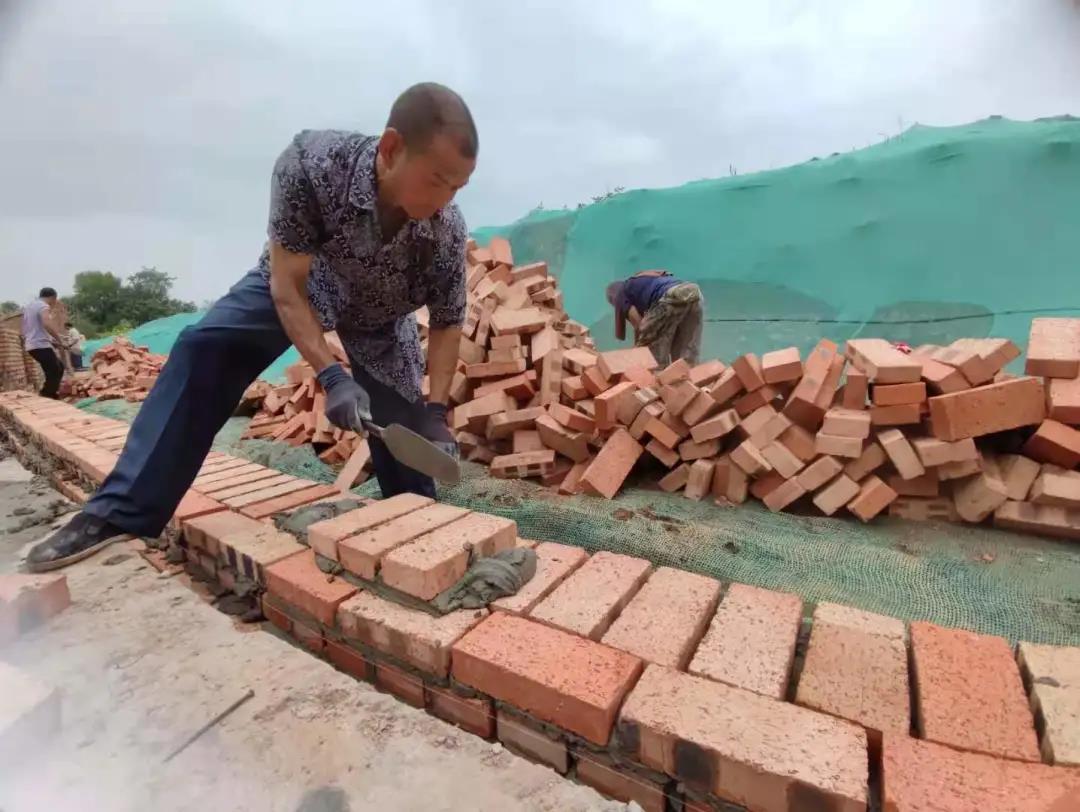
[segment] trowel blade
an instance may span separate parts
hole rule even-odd
[[[460,466],[458,460],[420,435],[399,424],[392,424],[381,429],[381,438],[389,451],[397,460],[408,467],[444,483],[455,484],[460,481]]]

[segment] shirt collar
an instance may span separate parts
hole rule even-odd
[[[357,161],[357,169],[353,177],[349,193],[350,201],[358,208],[374,213],[378,190],[376,167],[376,160],[379,142],[378,138],[374,138],[363,148]],[[434,232],[431,220],[439,217],[441,213],[436,213],[433,218],[421,220],[409,220],[404,228],[410,229],[414,235],[434,240]]]

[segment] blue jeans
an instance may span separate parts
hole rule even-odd
[[[196,476],[218,432],[233,413],[244,391],[290,344],[271,299],[268,283],[256,269],[244,276],[198,323],[183,330],[156,382],[134,420],[117,464],[83,511],[135,535],[155,536],[161,533]],[[406,492],[435,497],[434,480],[398,463],[381,442],[369,437],[373,466],[384,498]],[[351,364],[354,377],[370,394],[373,420],[378,424],[399,423],[414,428],[416,407],[393,389],[375,380],[356,363]]]

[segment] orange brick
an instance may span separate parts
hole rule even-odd
[[[739,424],[739,416],[734,410],[730,409],[695,425],[691,429],[691,436],[695,442],[703,442],[724,437],[736,428]]]
[[[618,421],[618,417],[622,403],[632,398],[638,388],[636,384],[628,381],[623,381],[597,396],[595,402],[596,427],[606,429],[614,427]]]
[[[902,432],[897,429],[891,429],[877,433],[877,440],[903,479],[912,479],[922,476],[925,472],[925,468],[914,450]]]
[[[817,454],[828,455],[853,459],[857,459],[863,452],[863,440],[857,437],[849,437],[833,435],[820,431],[815,437],[815,449]]]
[[[466,377],[471,380],[479,379],[504,377],[524,373],[526,369],[526,361],[522,358],[508,361],[491,361],[480,363],[468,364],[465,371]]]
[[[573,495],[581,492],[581,478],[594,458],[590,458],[580,463],[575,463],[568,472],[558,487],[558,493],[565,495]]]
[[[216,557],[220,552],[220,539],[234,533],[262,531],[263,526],[257,521],[230,511],[222,511],[201,516],[184,523],[182,530],[184,538],[189,546],[202,550]]]
[[[797,425],[791,425],[778,438],[792,453],[804,462],[811,462],[817,455],[814,436],[801,426]]]
[[[763,503],[770,511],[777,512],[786,508],[806,494],[806,490],[794,479],[788,479],[762,498]]]
[[[804,467],[802,461],[778,441],[773,441],[760,450],[762,455],[776,473],[787,479],[792,479]],[[792,496],[792,501],[798,496]]]
[[[651,352],[647,347],[634,347],[634,348],[615,350],[601,353],[597,360],[597,364],[605,379],[611,379],[624,374],[630,369],[653,370],[659,366]]]
[[[584,384],[581,376],[572,376],[570,377],[563,377],[561,382],[562,388],[562,394],[572,401],[578,401],[590,395]]]
[[[681,417],[686,424],[692,427],[717,413],[721,407],[707,390],[701,390],[683,411]]]
[[[651,664],[625,702],[619,717],[619,736],[635,758],[647,766],[749,809],[791,812],[814,809],[854,811],[866,809],[868,775],[865,731],[855,725],[791,704]]]
[[[655,375],[658,385],[670,385],[689,378],[691,368],[687,362],[680,358]]]
[[[897,498],[897,493],[878,477],[870,475],[861,483],[858,495],[848,504],[848,509],[862,521],[867,522],[871,520]]]
[[[532,429],[539,417],[546,414],[544,407],[538,406],[510,411],[491,415],[488,420],[486,428],[486,439],[491,440],[510,438],[518,431]]]
[[[183,496],[174,513],[170,525],[175,528],[192,519],[225,510],[225,506],[219,502],[193,490],[189,490]]]
[[[1080,424],[1080,377],[1071,379],[1049,379],[1047,383],[1048,417],[1063,423],[1075,426]]]
[[[337,545],[338,560],[345,570],[367,580],[375,580],[382,560],[389,552],[434,530],[458,520],[469,514],[469,510],[449,505],[434,503],[396,517],[340,540]]]
[[[668,448],[655,439],[651,439],[645,446],[645,450],[665,466],[670,468],[678,464],[681,458],[679,452]]]
[[[870,381],[876,384],[891,384],[919,382],[922,372],[921,363],[896,349],[884,339],[870,338],[866,339],[852,339],[847,342],[847,355],[860,370],[867,374]]]
[[[478,697],[464,697],[451,690],[429,685],[426,689],[430,711],[436,716],[482,738],[491,738],[495,733],[495,709],[491,700]]]
[[[745,473],[737,466],[731,462],[729,457],[725,457],[718,460],[714,466],[714,474],[712,486],[712,495],[718,499],[724,499],[733,504],[740,504],[746,501],[747,493],[747,478]]]
[[[724,373],[727,368],[723,362],[717,359],[707,361],[703,362],[691,368],[689,375],[689,380],[695,385],[699,387],[704,387],[714,382]]]
[[[798,704],[854,722],[866,728],[872,741],[880,746],[882,733],[907,735],[910,727],[909,677],[904,621],[834,604],[822,603],[815,610],[813,626],[795,700]]]
[[[694,500],[701,500],[711,489],[714,466],[714,461],[710,459],[698,459],[691,464],[684,492],[685,497]]]
[[[816,507],[827,516],[831,516],[858,496],[860,491],[860,485],[846,474],[842,474],[821,490],[814,496],[813,501]]]
[[[871,406],[870,411],[871,423],[875,426],[891,426],[918,425],[923,419],[922,404],[901,404],[889,406]]]
[[[486,610],[461,610],[438,616],[397,604],[366,591],[361,591],[342,603],[337,607],[337,624],[346,638],[360,642],[425,672],[444,678],[449,672],[451,646],[488,614]]]
[[[926,399],[926,383],[920,382],[888,385],[877,385],[872,388],[872,403],[877,406],[889,406],[920,403]]]
[[[868,438],[871,430],[871,416],[866,410],[851,410],[836,407],[828,410],[825,415],[821,433],[839,437],[852,437],[862,439]]]
[[[273,564],[266,568],[267,589],[270,594],[279,598],[286,604],[297,607],[328,627],[333,625],[337,608],[341,603],[357,592],[356,588],[342,579],[329,576],[321,571],[315,563],[313,552],[309,550],[292,555]]]
[[[835,458],[830,456],[823,456],[808,466],[796,476],[798,484],[806,491],[811,492],[821,487],[841,473],[843,469],[843,464]]]
[[[581,476],[582,485],[590,491],[610,499],[614,497],[643,451],[642,446],[636,442],[626,430],[619,428],[610,436],[591,464]]]
[[[573,431],[591,433],[596,430],[596,424],[593,419],[578,411],[557,403],[548,405],[547,410],[550,416],[563,426]]]
[[[671,385],[660,386],[659,394],[669,414],[679,416],[702,392],[687,379]]]
[[[607,745],[618,708],[640,673],[642,665],[638,658],[589,640],[498,611],[467,634],[453,646],[452,671],[455,680],[600,745]]]
[[[590,453],[587,435],[584,432],[569,430],[548,415],[541,415],[536,422],[537,430],[545,446],[556,451],[574,462],[582,462],[589,458]]]
[[[847,409],[865,409],[868,390],[868,376],[863,372],[853,367],[847,370],[846,380],[842,392],[840,405]]]
[[[766,384],[772,384],[796,381],[803,375],[803,367],[798,347],[789,347],[784,349],[770,352],[764,354],[761,361],[762,369],[762,376]]]
[[[452,522],[391,551],[383,557],[381,573],[383,582],[388,586],[422,600],[431,600],[454,584],[464,575],[472,556],[483,557],[514,547],[517,536],[517,525],[513,520],[482,514],[472,514]]]
[[[872,442],[864,448],[859,456],[845,465],[844,471],[847,476],[856,482],[860,481],[868,474],[877,469],[886,462],[887,457],[883,449],[876,442]]]
[[[375,666],[375,683],[380,689],[392,694],[408,704],[421,709],[426,708],[426,694],[424,682],[415,675],[387,663],[377,662]]]
[[[798,596],[740,584],[732,583],[688,669],[691,673],[777,699],[785,696],[802,615],[802,601]]]
[[[743,391],[743,384],[733,369],[728,367],[709,388],[710,396],[722,407],[726,405]]]
[[[974,753],[964,752],[903,735],[886,735],[883,752],[883,790],[885,810],[920,812],[965,812],[969,810],[1008,810],[1012,812],[1069,812],[1080,807],[1080,772],[1050,766],[1012,761]]]
[[[750,393],[765,386],[766,382],[764,379],[761,360],[754,353],[748,353],[738,358],[732,363],[732,367],[745,390]]]
[[[556,588],[530,612],[530,618],[594,639],[600,638],[649,576],[652,568],[648,560],[601,551],[594,555]]]
[[[523,453],[531,451],[539,451],[544,449],[539,433],[534,430],[519,430],[514,432],[512,440],[513,446],[513,453]],[[462,442],[459,436],[459,444]]]
[[[500,478],[519,478],[549,475],[555,471],[555,450],[543,450],[543,451],[519,453],[495,456],[490,459],[490,472],[493,477]]]
[[[1053,378],[1064,378],[1073,379],[1080,376],[1080,319],[1060,318],[1034,318],[1031,324],[1025,369],[1027,374]]]
[[[264,519],[278,513],[286,512],[299,507],[327,499],[339,495],[338,491],[335,487],[308,483],[308,487],[290,492],[264,501],[246,505],[239,510],[242,514],[255,519]]]
[[[956,393],[931,397],[929,403],[932,430],[935,436],[941,439],[952,441],[1040,423],[1046,415],[1045,392],[1042,382],[1035,378],[1017,378]]]
[[[1047,419],[1042,422],[1038,429],[1028,440],[1023,449],[1025,455],[1037,461],[1054,464],[1064,468],[1072,469],[1080,465],[1080,431],[1054,420]]]
[[[752,481],[749,486],[749,493],[756,499],[763,501],[772,493],[788,481],[778,473],[774,471],[770,471]]]
[[[736,399],[732,406],[741,417],[745,417],[754,411],[762,408],[776,400],[778,393],[772,385],[765,385]]]
[[[687,440],[679,444],[678,449],[678,456],[685,461],[691,461],[714,456],[720,451],[720,439],[715,439],[699,443],[692,440]]]
[[[614,762],[598,754],[589,752],[578,754],[576,776],[579,781],[598,790],[601,794],[619,801],[628,803],[632,801],[644,812],[665,812],[668,808],[664,786],[631,771],[620,770]]]
[[[550,542],[540,542],[535,548],[537,559],[537,569],[532,579],[522,586],[516,594],[495,600],[491,605],[491,609],[517,615],[526,615],[572,573],[580,567],[588,558],[584,550],[576,547]]]
[[[347,512],[336,517],[311,524],[308,529],[308,542],[314,551],[323,556],[338,561],[338,543],[343,539],[366,531],[398,517],[432,504],[432,499],[414,494],[407,493],[374,502],[361,508]]]
[[[911,640],[916,702],[916,727],[923,738],[961,749],[1025,761],[1038,761],[1040,757],[1032,716],[1011,647],[1004,639],[957,629],[947,629],[923,622],[911,623]]]

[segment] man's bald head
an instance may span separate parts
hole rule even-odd
[[[436,135],[445,135],[454,141],[464,158],[475,159],[478,152],[478,135],[472,115],[464,101],[457,93],[445,86],[437,83],[428,82],[414,85],[403,92],[392,106],[387,124],[401,135],[407,148],[412,151],[424,151]]]

